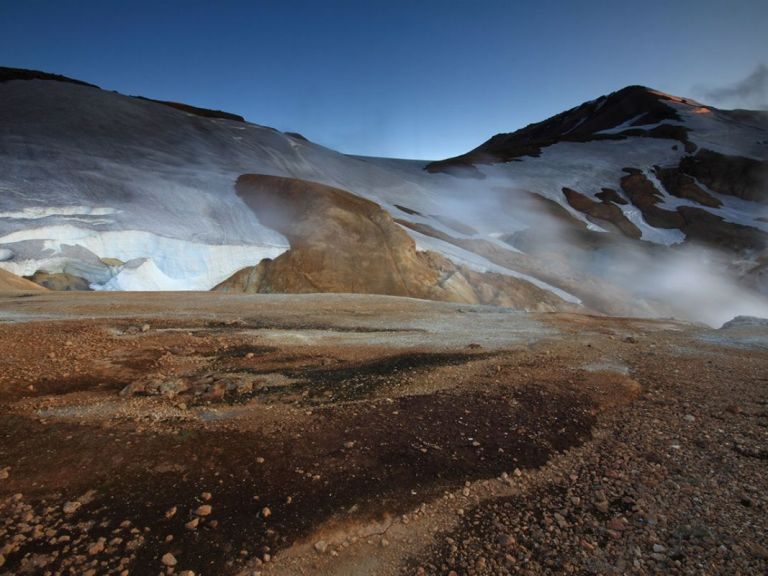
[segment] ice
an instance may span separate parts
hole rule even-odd
[[[264,258],[275,258],[288,248],[287,244],[279,245],[215,245],[170,238],[143,231],[132,230],[104,231],[99,232],[67,225],[60,225],[22,230],[0,237],[0,245],[28,241],[42,241],[42,252],[38,259],[0,262],[1,267],[18,275],[30,275],[39,269],[59,271],[65,262],[59,255],[65,246],[79,246],[91,252],[100,258],[109,258],[127,262],[134,260],[146,260],[148,264],[138,271],[124,267],[113,280],[105,285],[104,289],[137,289],[208,290],[238,270],[256,264]],[[146,286],[142,288],[141,279],[147,280]]]

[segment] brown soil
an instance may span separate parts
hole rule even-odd
[[[18,276],[0,268],[0,292],[17,291],[24,291],[37,292],[46,290],[47,289],[31,281]]]
[[[768,533],[764,441],[768,334],[752,326],[717,332],[671,322],[600,318],[571,314],[529,316],[504,310],[385,297],[43,293],[37,296],[0,298],[0,343],[4,347],[0,376],[0,574],[169,574],[192,570],[197,574],[414,574],[585,573],[613,569],[636,573],[714,573],[725,566],[742,573],[762,573],[768,566],[761,543]],[[132,384],[151,378],[168,383],[247,379],[253,386],[214,393],[186,387],[134,390]],[[176,566],[162,565],[171,553]]]

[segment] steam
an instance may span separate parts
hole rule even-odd
[[[615,279],[637,298],[644,300],[658,316],[670,316],[681,319],[700,322],[716,327],[738,315],[768,317],[768,300],[765,296],[742,285],[738,279],[741,271],[730,256],[702,246],[685,245],[654,253],[644,250],[642,244],[633,248],[627,247],[615,255],[613,268]]]
[[[506,262],[490,257],[493,262],[514,270],[517,262],[531,261],[539,270],[523,269],[528,273],[583,298],[587,295],[594,296],[595,309],[609,313],[648,317],[671,317],[718,327],[738,315],[768,317],[768,287],[768,272],[761,278],[751,270],[759,260],[739,257],[712,247],[687,242],[671,246],[627,239],[617,233],[600,233],[598,227],[590,226],[591,233],[576,222],[582,215],[562,209],[552,200],[547,201],[525,189],[510,187],[509,174],[484,166],[487,178],[480,187],[474,180],[446,181],[441,189],[440,206],[433,212],[469,225],[478,232],[469,238],[494,238],[511,243],[510,250],[519,249],[527,255],[511,255]],[[463,235],[444,228],[454,239]],[[570,281],[555,282],[552,275]]]
[[[715,104],[736,107],[756,109],[768,109],[768,67],[761,63],[745,78],[735,83],[717,88],[699,89],[704,100]]]

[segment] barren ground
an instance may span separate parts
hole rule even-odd
[[[481,574],[764,574],[768,566],[768,328],[746,327],[719,331],[683,323],[553,314],[528,315],[501,309],[368,296],[241,296],[218,294],[36,294],[0,294],[0,574],[313,574],[326,575]]]

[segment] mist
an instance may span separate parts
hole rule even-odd
[[[693,90],[700,93],[705,102],[727,107],[758,109],[764,110],[768,109],[768,67],[762,62],[745,78],[734,83],[718,87],[701,87]]]
[[[582,299],[587,307],[603,313],[645,317],[668,317],[705,324],[716,328],[738,315],[768,317],[768,296],[764,292],[768,284],[755,270],[760,260],[760,253],[736,254],[690,241],[680,231],[660,230],[660,234],[677,232],[680,240],[667,246],[645,240],[632,240],[615,231],[607,231],[605,222],[589,222],[583,214],[571,208],[553,190],[536,191],[510,186],[510,174],[495,174],[489,169],[486,180],[458,179],[442,192],[439,214],[447,220],[456,220],[476,230],[477,234],[467,238],[457,233],[451,234],[457,243],[502,266],[537,277]],[[515,253],[504,256],[478,241],[473,246],[471,240],[489,236],[499,238]],[[625,210],[635,209],[629,204]],[[593,191],[582,187],[583,192]]]

